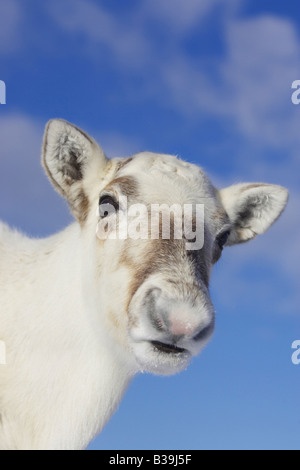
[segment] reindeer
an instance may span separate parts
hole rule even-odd
[[[214,311],[209,292],[209,283],[212,267],[220,258],[224,247],[248,241],[265,232],[281,214],[288,200],[288,191],[280,186],[258,183],[239,184],[217,191],[201,168],[172,156],[143,152],[126,159],[108,159],[99,145],[83,131],[63,120],[51,120],[46,127],[42,155],[44,168],[55,189],[67,200],[76,221],[62,232],[46,239],[32,240],[0,223],[0,339],[6,346],[6,364],[0,365],[0,448],[5,449],[84,449],[103,427],[117,407],[131,379],[140,371],[164,375],[177,373],[186,368],[192,357],[198,354],[211,338],[214,328]],[[204,243],[200,250],[187,249],[185,238],[177,239],[172,232],[168,240],[161,236],[155,239],[100,237],[103,223],[115,220],[119,226],[126,215],[121,201],[125,196],[130,208],[133,204],[188,204],[204,206]]]

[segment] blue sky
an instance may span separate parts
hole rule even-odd
[[[300,338],[300,258],[299,254],[300,208],[300,107],[291,103],[292,81],[300,79],[300,21],[297,1],[284,2],[275,0],[111,0],[102,1],[90,0],[0,0],[0,77],[7,85],[7,104],[0,107],[0,218],[34,236],[46,236],[65,227],[72,220],[65,204],[48,184],[39,163],[43,128],[48,119],[55,117],[64,118],[82,127],[97,139],[109,156],[127,156],[134,152],[146,150],[175,154],[204,167],[216,185],[223,186],[242,181],[261,181],[280,184],[289,188],[291,196],[288,208],[283,216],[267,234],[247,245],[228,249],[214,271],[211,289],[217,312],[216,333],[211,343],[184,374],[167,378],[141,375],[133,381],[119,409],[100,436],[90,445],[91,449],[159,449],[300,448],[300,367],[291,363],[291,343]]]

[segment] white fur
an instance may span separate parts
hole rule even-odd
[[[126,352],[111,344],[105,333],[97,323],[102,322],[101,318],[96,318],[88,299],[89,293],[85,294],[84,278],[89,274],[84,271],[85,260],[89,255],[84,237],[76,223],[63,232],[47,240],[37,241],[29,240],[16,233],[11,234],[5,226],[0,225],[0,258],[2,267],[0,275],[1,308],[0,323],[1,339],[5,341],[7,348],[7,366],[0,366],[0,407],[1,411],[0,448],[19,449],[63,449],[84,448],[93,437],[103,426],[117,405],[126,387],[136,370]]]
[[[0,224],[0,340],[5,342],[7,365],[0,365],[0,449],[83,449],[102,428],[115,410],[129,382],[136,373],[142,370],[166,374],[177,372],[188,365],[191,356],[199,353],[209,338],[196,343],[191,336],[211,322],[213,310],[208,291],[200,278],[197,287],[186,259],[179,254],[173,266],[168,258],[160,271],[152,273],[131,300],[127,312],[126,304],[133,274],[132,267],[120,263],[124,242],[117,240],[99,241],[96,236],[97,210],[100,192],[113,179],[119,160],[108,162],[99,146],[71,125],[62,121],[52,121],[47,127],[44,146],[44,165],[57,190],[68,199],[71,209],[81,223],[76,222],[61,233],[44,240],[33,240],[11,230],[5,224]],[[234,242],[240,241],[234,226],[234,217],[249,194],[259,190],[236,187],[217,193],[201,169],[170,156],[150,154],[138,154],[120,173],[124,176],[133,176],[138,180],[143,199],[147,202],[183,203],[188,202],[205,203],[207,230],[205,245],[205,258],[210,272],[216,235],[225,223],[212,215],[224,205],[231,220],[226,222],[232,229]],[[163,341],[163,333],[153,327],[146,312],[144,302],[147,289],[160,285],[162,295],[157,304],[162,311],[169,310],[171,329],[183,332],[183,339],[177,344],[187,349],[184,355],[165,354],[154,349],[149,340]],[[277,203],[266,206],[265,197],[260,200],[259,214],[254,214],[246,229],[260,234],[276,219],[286,203],[286,192],[273,186],[263,186],[262,192]],[[64,136],[69,136],[68,143],[76,147],[83,170],[83,179],[72,182],[69,173],[62,171],[62,166],[72,164]],[[129,246],[127,256],[137,266],[148,261],[145,257],[148,242],[139,240]],[[86,220],[82,222],[77,199],[83,190],[91,204]],[[171,275],[175,282],[171,285],[167,280]],[[193,299],[188,299],[189,292],[193,293]]]

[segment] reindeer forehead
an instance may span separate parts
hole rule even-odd
[[[175,175],[189,181],[205,176],[205,174],[201,168],[195,165],[183,161],[176,157],[171,155],[159,154],[148,152],[143,152],[133,156],[129,159],[125,160],[125,163],[121,169],[125,172],[136,172],[139,174],[145,173],[149,174],[149,173],[157,176],[161,176],[165,175],[171,177]]]
[[[111,184],[117,184],[122,193],[134,196],[135,191],[137,197],[142,195],[153,202],[157,202],[160,200],[168,200],[172,203],[176,202],[180,203],[187,202],[208,202],[208,199],[216,200],[215,190],[203,170],[197,166],[183,161],[174,156],[144,152],[126,160],[118,162],[118,170]]]

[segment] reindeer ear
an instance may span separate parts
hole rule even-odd
[[[42,158],[42,162],[46,172],[50,180],[58,192],[67,199],[71,209],[74,215],[80,223],[86,219],[88,207],[88,197],[84,190],[84,183],[93,169],[93,174],[97,173],[105,168],[107,160],[102,150],[94,140],[81,130],[75,126],[63,120],[54,119],[47,124],[45,131]]]
[[[221,201],[231,221],[233,228],[229,239],[226,245],[231,245],[248,241],[254,238],[257,234],[261,234],[267,231],[270,226],[276,221],[283,211],[286,206],[289,196],[287,190],[280,186],[259,183],[255,184],[237,184],[221,190],[219,193]]]

